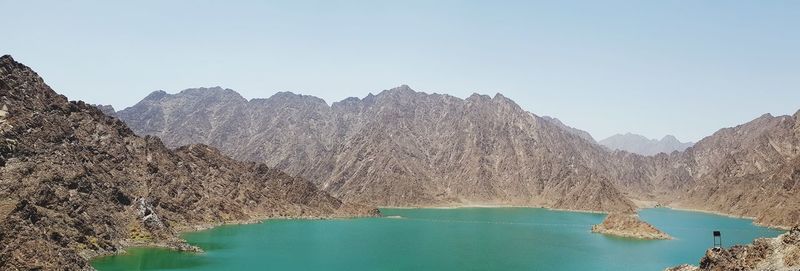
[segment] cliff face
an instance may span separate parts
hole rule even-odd
[[[500,95],[492,97],[477,94],[465,99],[444,95],[415,92],[406,85],[362,98],[350,98],[329,106],[319,98],[288,93],[279,93],[267,99],[246,100],[234,92],[219,88],[186,90],[174,95],[158,92],[152,94],[135,106],[118,112],[119,116],[138,133],[160,136],[170,147],[199,142],[212,145],[239,159],[259,161],[316,182],[320,187],[341,198],[371,204],[393,206],[421,206],[463,204],[505,204],[540,205],[559,208],[604,211],[633,211],[633,206],[613,184],[604,168],[612,168],[601,157],[609,156],[602,148],[562,129],[552,122],[526,112],[512,101]]]
[[[763,238],[755,240],[752,244],[746,245],[737,245],[727,249],[711,249],[707,251],[705,256],[701,260],[698,266],[683,265],[665,270],[667,271],[716,271],[739,270],[762,270],[789,271],[800,270],[800,228],[794,228],[788,232],[775,238]]]
[[[100,254],[116,252],[126,244],[161,245],[189,249],[176,235],[176,231],[194,226],[238,220],[288,216],[318,217],[374,215],[377,210],[343,203],[318,189],[312,184],[261,164],[239,162],[226,157],[210,147],[196,144],[169,151],[156,137],[138,137],[119,120],[104,115],[99,109],[81,102],[71,102],[48,87],[34,71],[4,55],[0,61],[0,187],[0,270],[30,269],[73,270],[89,268],[87,258]]]

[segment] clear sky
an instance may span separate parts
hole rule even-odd
[[[134,104],[152,91],[162,89],[172,93],[191,87],[218,86],[234,89],[247,98],[269,97],[279,90],[318,96],[330,103],[351,96],[361,97],[405,83],[419,91],[451,94],[463,98],[474,92],[486,94],[502,93],[535,114],[554,116],[601,139],[616,133],[635,132],[655,139],[671,133],[683,141],[696,141],[718,129],[746,122],[765,113],[792,114],[800,108],[800,1],[340,1],[22,1],[0,0],[0,54],[9,54],[38,71],[53,88],[68,97],[94,103],[112,104],[117,110]]]

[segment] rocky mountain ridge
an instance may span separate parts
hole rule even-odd
[[[499,94],[493,97],[475,94],[465,99],[445,95],[424,93],[403,86],[361,98],[350,98],[329,105],[320,98],[283,92],[266,99],[246,100],[233,91],[220,88],[186,90],[177,94],[154,92],[137,105],[117,113],[136,133],[158,135],[170,146],[197,143],[209,144],[238,159],[262,162],[313,181],[325,190],[347,199],[385,206],[426,206],[488,204],[510,204],[611,212],[630,211],[634,208],[630,200],[655,202],[661,205],[715,212],[755,218],[758,224],[787,228],[800,223],[798,216],[797,157],[797,116],[764,116],[742,126],[723,129],[684,151],[645,156],[623,151],[608,151],[553,118],[543,118],[523,110],[511,100]]]
[[[597,142],[611,150],[620,150],[647,156],[651,156],[660,153],[664,153],[669,154],[675,151],[681,152],[692,146],[695,143],[689,142],[680,142],[678,139],[671,135],[665,135],[661,140],[647,138],[637,134],[628,133],[624,134],[617,134]]]
[[[599,211],[632,211],[635,207],[613,184],[608,175],[601,173],[594,157],[608,155],[602,148],[562,129],[558,125],[522,110],[516,103],[499,94],[493,97],[475,94],[465,99],[446,95],[417,92],[405,85],[361,98],[351,98],[328,105],[319,98],[283,92],[266,99],[246,100],[234,92],[220,88],[186,90],[174,95],[156,91],[134,106],[116,113],[138,133],[160,136],[169,147],[191,142],[209,144],[238,159],[259,161],[316,182],[321,188],[343,199],[384,206],[434,206],[476,204],[510,204]]]
[[[157,245],[189,250],[194,249],[178,238],[176,232],[195,226],[274,217],[331,217],[376,215],[376,209],[345,203],[316,188],[312,183],[257,163],[235,161],[204,145],[190,145],[170,150],[156,137],[138,137],[120,120],[106,116],[99,109],[81,102],[69,102],[67,98],[54,92],[33,70],[4,55],[0,59],[0,199],[0,270],[77,270],[90,269],[88,258],[116,252],[128,245]]]
[[[595,139],[591,136],[591,134],[586,131],[575,128],[567,125],[562,122],[557,118],[552,117],[548,116],[542,116],[543,119],[548,121],[565,130],[570,133],[578,136],[589,142],[593,143],[597,143]]]

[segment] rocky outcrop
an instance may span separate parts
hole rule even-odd
[[[648,239],[659,240],[672,239],[672,237],[640,219],[637,214],[633,214],[611,213],[605,218],[601,224],[594,225],[592,228],[592,232],[622,237],[640,239]]]
[[[99,104],[95,105],[92,105],[98,108],[101,112],[108,116],[114,117],[118,117],[116,115],[116,112],[113,106],[111,105],[104,105]]]
[[[81,102],[71,102],[48,87],[34,71],[4,55],[0,60],[0,205],[0,270],[71,270],[90,269],[88,259],[94,256],[116,252],[127,245],[157,245],[188,250],[194,249],[175,236],[178,231],[198,226],[275,217],[327,217],[376,215],[376,209],[346,204],[317,189],[312,183],[257,163],[236,161],[207,146],[191,144],[171,151],[156,137],[138,137],[121,121],[104,115],[99,109]]]
[[[246,100],[232,90],[217,88],[189,89],[174,95],[156,91],[134,106],[118,112],[119,116],[139,134],[160,136],[170,147],[199,142],[211,145],[238,159],[261,162],[314,181],[323,189],[342,199],[383,206],[430,206],[476,204],[510,204],[599,211],[632,211],[635,207],[615,186],[605,168],[612,168],[605,158],[610,155],[601,147],[562,129],[559,124],[528,113],[511,100],[499,94],[493,97],[475,94],[466,99],[445,95],[417,92],[405,85],[360,99],[351,98],[328,105],[319,98],[283,92],[266,99]]]
[[[670,271],[692,271],[696,270],[711,271],[744,270],[796,271],[794,270],[800,270],[800,228],[795,228],[775,238],[763,238],[755,240],[752,244],[746,245],[737,245],[727,249],[716,248],[708,250],[698,266],[683,265],[665,270]]]
[[[664,153],[669,154],[675,151],[683,151],[695,144],[691,142],[680,142],[678,139],[671,135],[664,136],[661,140],[653,139],[649,139],[640,135],[629,133],[625,134],[617,134],[599,141],[598,143],[612,150],[620,150],[647,156],[651,156],[660,153]]]

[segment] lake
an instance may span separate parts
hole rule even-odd
[[[101,258],[93,261],[93,266],[100,271],[125,270],[339,270],[343,271],[376,270],[659,270],[683,263],[696,264],[712,244],[712,230],[721,230],[724,246],[748,243],[759,237],[775,237],[783,232],[756,226],[749,220],[696,212],[680,211],[662,208],[640,210],[640,218],[673,236],[674,240],[647,241],[610,237],[590,232],[591,225],[602,222],[604,214],[559,211],[537,208],[458,208],[454,209],[382,209],[383,216],[396,216],[401,218],[375,218],[332,220],[269,220],[259,224],[223,226],[208,230],[183,234],[184,239],[206,250],[201,254],[183,253],[164,249],[130,248],[128,254]]]

